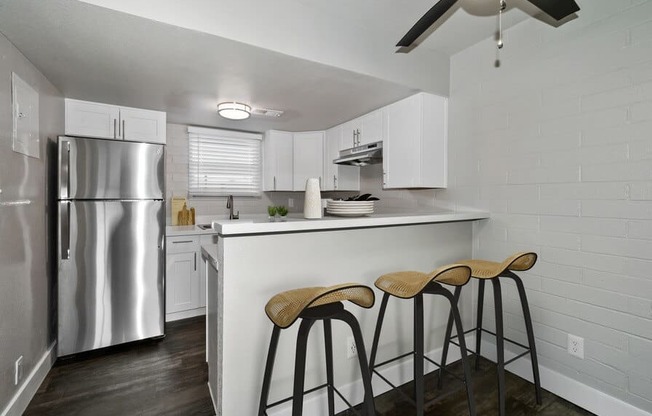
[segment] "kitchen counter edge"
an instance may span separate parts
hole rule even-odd
[[[399,225],[409,225],[433,223],[478,220],[490,218],[489,212],[481,211],[457,211],[455,212],[384,214],[376,214],[366,217],[337,217],[327,216],[321,219],[314,219],[292,218],[286,222],[258,222],[217,221],[213,222],[214,232],[221,236],[231,236],[265,234],[273,234],[293,232],[304,232],[359,228],[381,227]]]

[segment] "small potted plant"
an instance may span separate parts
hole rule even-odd
[[[276,212],[278,216],[279,216],[281,221],[286,221],[287,219],[288,209],[284,206],[277,206],[276,208]]]
[[[276,220],[277,208],[278,207],[274,206],[271,205],[267,207],[268,215],[268,219],[270,222],[274,222]]]

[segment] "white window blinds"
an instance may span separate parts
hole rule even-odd
[[[223,196],[227,195],[250,196],[258,196],[261,192],[261,146],[262,136],[259,134],[193,127],[189,127],[189,196]]]

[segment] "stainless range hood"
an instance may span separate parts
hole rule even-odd
[[[334,160],[333,163],[342,165],[363,166],[380,163],[382,162],[382,142],[376,142],[340,151],[340,157]]]

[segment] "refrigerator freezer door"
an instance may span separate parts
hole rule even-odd
[[[163,199],[164,187],[164,146],[155,144],[69,137],[61,136],[58,142],[59,199]]]
[[[165,298],[164,293],[164,232],[165,210],[163,201],[62,201],[59,205],[59,215],[70,216],[69,230],[62,230],[65,224],[59,224],[59,239],[69,237],[70,259],[59,257],[58,354],[62,356],[146,338],[164,335]]]

